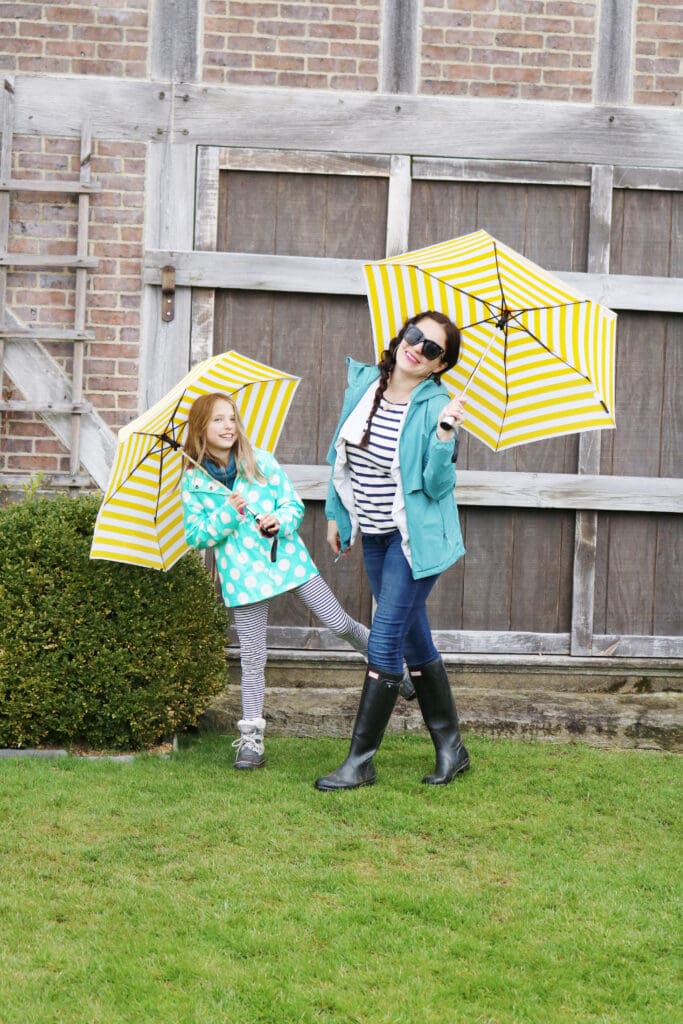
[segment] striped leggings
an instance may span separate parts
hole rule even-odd
[[[240,646],[242,714],[244,719],[251,720],[262,717],[265,697],[265,668],[267,655],[266,640],[268,614],[270,599],[259,602],[231,608]],[[291,592],[298,595],[323,625],[362,654],[367,655],[369,630],[346,613],[322,577],[317,575]]]

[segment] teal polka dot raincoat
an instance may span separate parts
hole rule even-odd
[[[255,512],[273,513],[280,523],[275,561],[271,561],[272,540],[261,535],[257,523],[250,514],[241,515],[228,501],[229,494],[221,484],[197,468],[190,468],[183,475],[181,493],[186,542],[192,547],[202,549],[213,548],[224,600],[229,607],[254,603],[296,588],[318,575],[318,571],[297,531],[303,519],[304,507],[291,482],[273,455],[257,448],[254,455],[265,482],[247,480],[238,472],[233,489],[240,493]]]

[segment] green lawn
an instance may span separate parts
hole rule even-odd
[[[234,772],[229,737],[206,736],[189,742],[170,760],[144,756],[130,763],[77,759],[0,761],[0,850],[3,882],[0,894],[0,1021],[4,1024],[284,1024],[324,1022],[351,1024],[584,1024],[674,1024],[681,1021],[681,823],[679,810],[683,760],[678,756],[468,738],[474,768],[449,787],[424,787],[419,780],[432,761],[432,746],[426,737],[388,737],[377,759],[379,781],[374,788],[327,795],[313,789],[315,776],[336,766],[347,750],[342,740],[267,740],[268,766],[260,772]]]

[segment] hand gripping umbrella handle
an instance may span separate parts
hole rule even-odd
[[[445,416],[441,418],[439,424],[440,428],[444,430],[449,431],[453,430],[455,425],[455,421],[454,417],[450,416]]]
[[[278,530],[274,532],[262,528],[260,523],[261,517],[260,513],[257,514],[247,507],[249,512],[253,515],[260,528],[262,535],[268,538],[272,538],[271,550],[270,553],[270,561],[274,563],[277,557],[278,538],[277,534]]]
[[[191,463],[201,470],[211,480],[215,479],[208,472],[205,467],[188,455],[183,451],[184,457]],[[278,539],[276,533],[272,539],[270,558],[270,562],[275,562],[277,557]],[[244,508],[255,520],[260,527],[261,514],[246,504]],[[262,529],[263,536],[268,537],[273,536],[268,532]],[[226,485],[221,483],[228,493],[232,493]],[[180,444],[173,447],[181,448]]]

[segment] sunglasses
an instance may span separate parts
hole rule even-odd
[[[433,340],[427,339],[418,326],[413,324],[408,326],[403,335],[403,340],[412,347],[416,346],[421,342],[423,343],[422,352],[426,359],[430,361],[439,357],[443,359],[445,356],[445,349]]]

